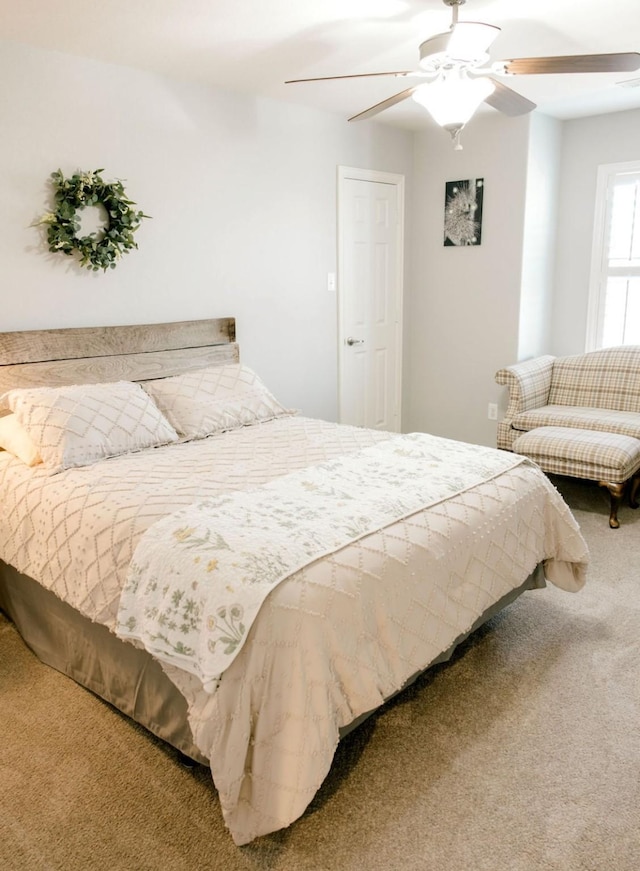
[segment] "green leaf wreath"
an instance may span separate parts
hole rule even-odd
[[[143,218],[150,217],[134,209],[135,203],[127,198],[121,181],[106,182],[100,175],[104,170],[98,169],[90,172],[77,173],[66,179],[60,169],[50,174],[54,190],[54,210],[42,216],[38,223],[48,225],[47,234],[48,247],[51,252],[60,252],[68,256],[79,255],[81,266],[93,271],[113,269],[123,254],[138,246],[133,237]],[[80,237],[80,213],[85,207],[102,205],[107,215],[107,223],[103,230]]]

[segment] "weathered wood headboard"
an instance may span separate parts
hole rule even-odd
[[[141,381],[180,374],[186,371],[239,360],[239,350],[235,340],[235,318],[221,318],[169,323],[6,332],[0,333],[0,393],[16,387],[57,386],[80,383],[94,383],[120,380]]]

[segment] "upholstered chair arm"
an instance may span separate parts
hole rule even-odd
[[[511,421],[515,415],[547,404],[551,384],[554,356],[546,355],[503,368],[495,374],[495,379],[498,384],[507,386],[509,390],[509,402],[503,422]]]

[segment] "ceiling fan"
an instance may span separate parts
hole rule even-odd
[[[418,83],[351,117],[349,121],[366,120],[410,97],[426,108],[437,123],[450,133],[456,150],[462,149],[459,140],[460,132],[482,102],[509,116],[525,114],[535,109],[537,105],[507,86],[495,76],[608,72],[628,72],[640,69],[640,53],[634,52],[525,58],[497,61],[486,67],[489,58],[488,49],[500,32],[500,27],[480,22],[458,21],[458,10],[467,0],[443,0],[444,4],[452,8],[452,21],[449,31],[427,38],[419,47],[419,69],[288,80],[286,84],[319,81],[387,76],[420,79]]]

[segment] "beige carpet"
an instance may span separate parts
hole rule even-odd
[[[21,642],[13,627],[0,614],[0,867],[5,871],[183,871],[262,869],[273,871],[353,871],[413,871],[638,871],[640,865],[640,512],[622,509],[620,530],[609,530],[607,493],[592,485],[570,482],[559,484],[580,523],[593,555],[588,586],[576,596],[552,588],[528,593],[480,631],[449,664],[437,668],[347,738],[339,748],[332,771],[308,813],[287,830],[237,849],[225,830],[208,771],[182,769],[172,752],[87,692],[37,661]]]

